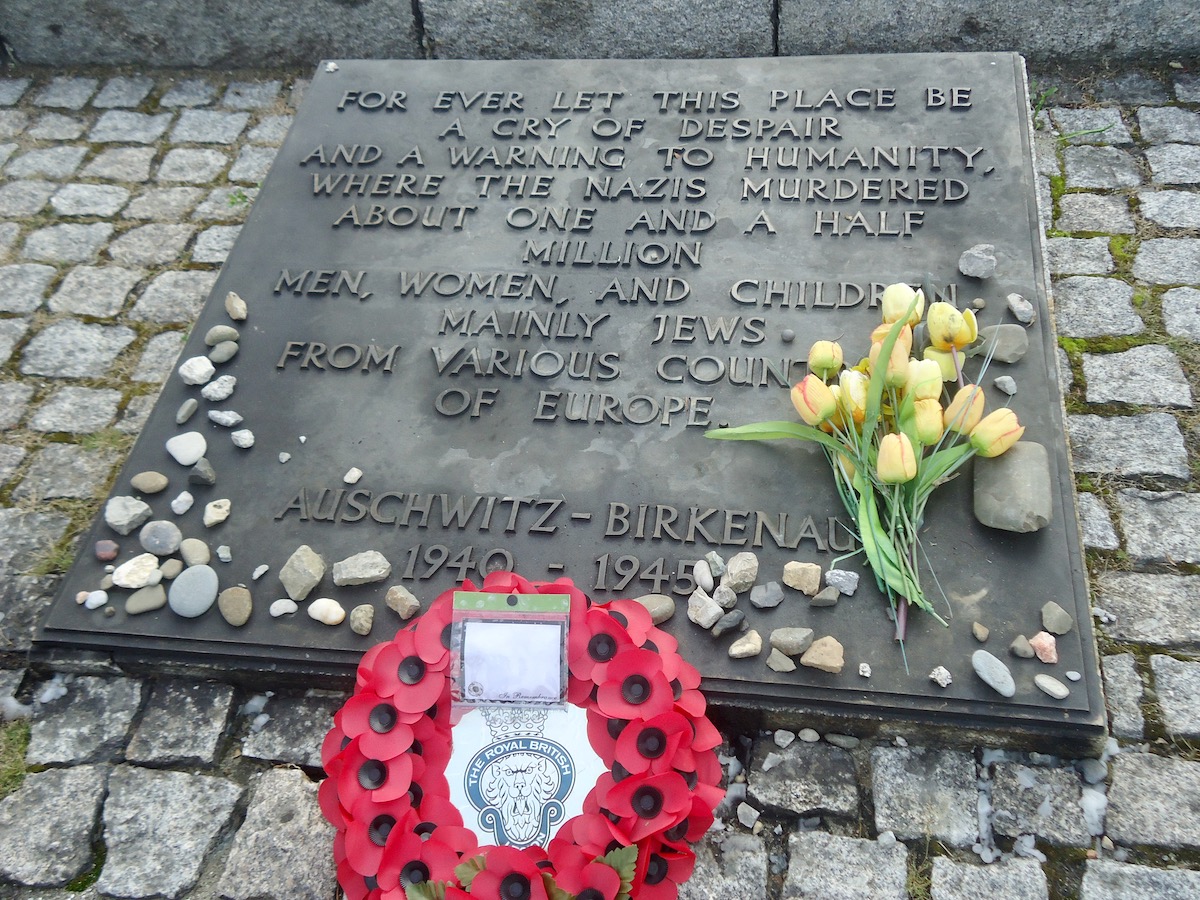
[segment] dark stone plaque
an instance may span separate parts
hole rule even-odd
[[[402,584],[423,600],[498,567],[538,580],[568,576],[596,599],[664,592],[680,604],[668,627],[704,675],[710,699],[727,707],[879,722],[913,720],[950,730],[1087,742],[1103,730],[1103,712],[1046,297],[1022,63],[1014,54],[954,54],[703,61],[337,62],[322,65],[181,359],[206,355],[205,336],[214,325],[238,326],[238,354],[215,371],[238,379],[231,397],[215,403],[173,376],[113,493],[131,496],[130,476],[149,469],[169,475],[169,489],[144,499],[159,517],[233,556],[213,563],[221,588],[247,585],[255,606],[247,624],[234,628],[213,609],[194,619],[164,609],[128,616],[121,589],[112,591],[113,616],[76,605],[76,592],[97,588],[105,572],[90,552],[94,539],[119,539],[118,564],[141,552],[136,531],[122,539],[98,522],[50,615],[41,640],[257,670],[344,674],[400,621],[383,601],[388,586]],[[972,518],[969,471],[934,495],[923,539],[952,613],[948,629],[914,612],[904,662],[871,574],[855,557],[838,565],[863,574],[858,592],[825,609],[793,590],[772,610],[739,603],[764,640],[780,625],[807,626],[845,646],[845,669],[837,676],[803,667],[785,675],[726,654],[736,632],[716,639],[686,619],[692,563],[709,551],[757,553],[760,583],[779,580],[789,559],[828,565],[853,545],[822,453],[802,443],[738,444],[704,440],[707,428],[792,417],[787,386],[802,377],[811,341],[840,338],[853,361],[865,353],[884,285],[929,282],[938,296],[964,307],[982,299],[980,327],[1007,321],[1005,296],[1022,293],[1039,311],[1022,361],[991,368],[1019,383],[1010,405],[1051,458],[1054,520],[1047,530],[1021,535],[987,529]],[[301,544],[310,546],[330,568],[296,615],[272,618],[281,567]],[[1040,608],[1052,598],[1072,613],[1076,627],[1058,638],[1057,666],[1010,656],[1012,638],[1041,631]],[[1018,682],[1016,696],[1004,700],[972,673],[973,622],[991,629],[985,648],[1006,661]],[[202,433],[217,482],[197,486],[163,448],[169,438],[190,430]],[[315,597],[375,607],[373,635],[318,623],[304,613]],[[385,581],[335,586],[333,564],[372,549],[391,562]],[[958,273],[959,254],[980,242],[995,245],[997,273],[982,281]],[[208,411],[236,410],[256,441],[242,449]],[[1044,671],[1071,687],[1066,700],[1051,700],[1032,683]],[[229,290],[246,299],[249,319],[232,323],[222,305]],[[229,519],[205,528],[205,504],[230,499]],[[197,502],[178,517],[168,504],[185,487]],[[200,400],[195,417],[177,426],[175,413],[188,397]],[[945,689],[927,677],[940,664],[954,675]],[[1007,399],[989,385],[989,410]]]

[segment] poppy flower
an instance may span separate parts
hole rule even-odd
[[[607,717],[597,709],[589,708],[587,712],[587,731],[590,744],[592,748],[605,764],[610,767],[615,759],[616,743],[621,733],[629,724],[629,720]]]
[[[470,896],[475,900],[548,900],[548,898],[538,865],[523,852],[509,847],[493,846],[485,850],[484,869],[475,875],[470,887]]]
[[[693,729],[688,719],[677,712],[671,711],[647,720],[631,722],[617,738],[615,758],[628,772],[635,774],[646,772],[657,774],[679,768],[693,769],[693,754],[691,748]]]
[[[448,666],[449,660],[452,611],[452,592],[447,592],[442,594],[420,618],[417,622],[414,633],[414,647],[418,655],[428,666],[441,670]]]
[[[625,599],[618,599],[605,604],[602,608],[607,610],[615,619],[625,627],[634,643],[639,646],[643,644],[654,627],[652,619],[647,609],[636,601]]]
[[[622,649],[634,647],[633,642],[624,626],[612,616],[600,608],[592,608],[585,613],[582,623],[571,622],[567,640],[568,662],[571,674],[578,678],[598,682],[603,682],[609,664]]]
[[[400,713],[392,702],[370,691],[363,691],[352,696],[334,716],[335,725],[340,727],[346,736],[359,739],[359,745],[365,755],[373,758],[386,759],[408,751],[412,747],[414,736],[412,727],[400,721]]]
[[[385,645],[383,650],[375,659],[371,684],[366,687],[380,696],[393,702],[402,720],[412,721],[412,717],[422,714],[443,699],[443,693],[448,694],[449,683],[445,673],[446,658],[439,667],[430,664],[418,653],[413,633],[402,632],[391,642]]]
[[[669,680],[676,678],[683,660],[678,651],[678,641],[668,633],[656,627],[651,627],[647,633],[646,638],[641,645],[647,649],[653,649],[658,652],[663,662],[664,673]]]
[[[381,896],[375,876],[361,874],[350,863],[345,854],[345,832],[338,832],[334,838],[334,857],[338,882],[347,900],[373,900]]]
[[[601,712],[612,718],[650,718],[669,710],[674,700],[672,690],[663,672],[660,658],[653,651],[637,648],[621,652],[609,663],[605,682],[598,688],[597,703]]]
[[[394,831],[388,839],[384,857],[378,871],[378,884],[383,891],[421,884],[428,881],[448,881],[454,879],[454,867],[460,863],[460,856],[455,850],[432,835],[425,839],[415,831]]]
[[[586,812],[574,817],[565,823],[551,840],[548,847],[551,860],[557,860],[558,855],[565,852],[566,847],[571,846],[577,847],[587,858],[592,859],[605,854],[615,839],[609,819],[599,812]]]
[[[436,839],[459,854],[472,853],[477,849],[478,839],[471,829],[464,827],[461,814],[448,797],[432,792],[424,792],[416,817],[418,821],[414,828],[415,833],[423,839]]]
[[[427,715],[423,715],[410,725],[413,735],[413,742],[408,751],[424,759],[427,770],[445,771],[452,753],[452,733],[450,727]],[[444,705],[449,710],[449,703]]]
[[[587,855],[575,846],[564,850],[555,860],[555,882],[562,889],[575,896],[577,900],[614,900],[620,891],[621,883],[620,876],[614,868]]]
[[[408,791],[413,779],[415,764],[420,764],[423,771],[424,764],[410,754],[404,754],[385,760],[374,759],[363,753],[357,740],[352,740],[344,752],[344,759],[341,770],[336,777],[340,802],[343,808],[353,810],[359,798],[367,794],[376,803],[386,802],[402,796]]]
[[[318,787],[318,804],[321,811],[326,820],[337,829],[342,830],[346,829],[346,811],[341,807],[338,790],[337,779],[331,776],[323,780]]]
[[[355,870],[365,875],[376,876],[384,860],[386,845],[393,832],[397,834],[412,832],[418,821],[407,795],[387,802],[377,802],[366,794],[358,798],[348,819],[345,834],[345,849],[347,858]]]
[[[687,815],[691,805],[691,793],[683,777],[674,771],[660,774],[632,776],[616,784],[606,798],[607,809],[620,818],[614,827],[628,837],[630,844],[677,825]]]
[[[334,724],[327,733],[322,743],[321,752],[322,765],[328,773],[328,766],[341,752],[349,742],[349,738],[337,723],[337,717],[335,713]]]
[[[594,606],[584,593],[576,587],[570,579],[563,577],[551,582],[538,583],[534,586],[537,593],[550,594],[567,594],[570,599],[569,614],[572,621],[578,621],[588,610]]]
[[[676,900],[679,885],[690,878],[695,864],[695,855],[689,850],[681,850],[651,839],[640,847],[630,895],[642,900]]]

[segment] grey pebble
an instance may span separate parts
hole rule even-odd
[[[130,482],[133,488],[143,494],[155,494],[165,490],[169,483],[166,476],[156,471],[144,471],[134,475]]]
[[[711,628],[711,634],[715,637],[719,637],[740,627],[745,622],[745,613],[739,609],[734,609],[721,616]]]
[[[182,466],[192,466],[203,457],[207,449],[207,443],[202,433],[191,431],[174,436],[166,441],[165,446],[168,453]]]
[[[828,743],[845,750],[852,750],[858,747],[861,742],[859,738],[853,736],[836,733],[829,733],[825,735],[825,739]]]
[[[231,396],[236,388],[237,378],[231,375],[223,375],[205,385],[201,390],[201,395],[204,399],[214,402],[220,402]]]
[[[1068,688],[1050,675],[1043,673],[1035,675],[1034,680],[1035,685],[1044,693],[1057,700],[1065,699],[1070,693]]]
[[[978,676],[998,693],[1005,697],[1014,697],[1016,688],[1011,672],[1003,662],[987,651],[981,649],[974,651],[971,657],[972,667]]]
[[[223,342],[228,341],[237,342],[240,336],[238,329],[232,326],[220,324],[212,327],[206,332],[204,340],[206,346],[213,347]]]
[[[634,600],[647,609],[654,624],[659,625],[667,621],[674,615],[676,606],[674,599],[664,594],[646,594],[638,597]]]
[[[1035,654],[1033,648],[1028,639],[1025,635],[1017,635],[1010,644],[1010,652],[1015,656],[1026,659],[1033,658]]]
[[[1051,600],[1041,607],[1041,617],[1044,630],[1056,635],[1061,635],[1069,633],[1074,625],[1074,619],[1063,607],[1056,602]]]
[[[217,603],[220,614],[229,625],[236,627],[240,627],[246,624],[252,613],[253,605],[251,591],[240,585],[222,590],[217,599]]]
[[[773,647],[766,661],[767,667],[774,671],[781,673],[788,673],[796,670],[797,664],[790,657],[783,653],[778,649]]]
[[[784,595],[779,582],[772,581],[761,585],[756,585],[751,589],[750,598],[751,604],[757,608],[775,608],[783,601]]]
[[[1009,396],[1014,396],[1017,391],[1017,385],[1015,381],[1011,376],[1004,375],[994,378],[993,385],[1000,391]]]
[[[168,604],[175,613],[186,618],[196,618],[208,611],[216,600],[218,592],[218,575],[209,565],[194,565],[184,570],[172,583],[168,593]]]
[[[202,540],[195,538],[186,538],[181,543],[179,549],[184,562],[189,566],[205,565],[211,560],[211,553],[207,544]]]
[[[854,594],[859,585],[860,577],[857,572],[846,570],[830,569],[825,574],[825,581],[828,586],[835,587],[841,594],[849,596]]]
[[[291,458],[291,454],[286,452],[282,452],[278,454],[278,459],[281,464],[287,463]]]
[[[181,515],[187,512],[192,506],[194,502],[194,497],[189,491],[183,491],[170,502],[170,509],[177,515]]]
[[[722,583],[716,586],[712,595],[712,599],[723,609],[727,610],[733,608],[737,603],[737,594],[727,585]]]
[[[166,590],[159,584],[141,588],[129,596],[125,602],[125,612],[129,615],[136,615],[159,609],[165,605],[167,601]]]
[[[184,564],[182,560],[175,558],[164,560],[159,570],[164,580],[171,580],[178,576],[184,568]]]
[[[243,416],[233,410],[209,410],[207,414],[210,421],[222,426],[231,428],[242,423],[244,420]]]
[[[168,520],[154,520],[145,524],[139,533],[139,541],[145,550],[159,557],[170,555],[178,549],[182,539],[182,533],[176,524]]]
[[[977,244],[962,253],[958,263],[959,271],[966,276],[981,279],[989,278],[995,273],[997,264],[994,245],[988,244]]]
[[[253,446],[255,442],[255,435],[250,429],[241,429],[231,432],[231,439],[234,445],[242,449],[247,449]]]
[[[1021,325],[1031,325],[1036,319],[1036,310],[1031,302],[1021,295],[1016,293],[1009,293],[1006,299],[1009,310]]]
[[[214,346],[208,355],[208,359],[213,363],[219,364],[229,361],[237,354],[239,347],[238,343],[231,341],[224,341]]]
[[[198,407],[198,401],[194,398],[189,398],[181,404],[176,413],[175,418],[175,423],[181,425],[187,422],[196,411]]]
[[[693,569],[693,575],[698,586],[711,594],[715,585],[713,574],[709,565],[703,558],[695,563]]]
[[[809,728],[803,728],[797,732],[798,739],[805,743],[817,743],[820,739],[820,735],[815,729]]]
[[[218,558],[221,562],[228,563],[232,561],[232,553],[231,548],[227,545],[219,545],[216,552]]]
[[[201,458],[196,463],[189,471],[188,476],[188,482],[192,484],[203,485],[213,485],[216,481],[216,474],[210,462],[205,458]]]
[[[757,578],[759,562],[756,555],[748,551],[741,551],[733,556],[726,564],[727,569],[722,578],[722,584],[727,586],[736,593],[741,593],[750,589],[754,584]]]
[[[789,656],[796,656],[802,654],[812,645],[814,638],[814,630],[809,628],[790,626],[773,629],[769,637],[769,642],[772,647]]]
[[[252,574],[252,580],[257,581],[271,569],[267,564],[262,564],[255,568]]]
[[[972,347],[968,354],[975,356],[985,356],[991,352],[994,362],[1015,363],[1024,357],[1029,347],[1028,332],[1019,324],[998,324],[979,329],[980,342]]]
[[[726,570],[726,565],[724,560],[717,551],[711,551],[705,555],[704,559],[708,564],[712,575],[716,578],[723,576]]]
[[[370,604],[361,604],[352,609],[349,617],[351,630],[360,635],[365,636],[369,635],[373,627],[374,607]]]
[[[824,588],[809,600],[810,607],[829,607],[836,606],[841,595],[838,589],[831,585]]]
[[[87,609],[92,610],[97,609],[107,604],[108,600],[108,593],[104,590],[95,590],[88,593],[83,604]]]
[[[104,513],[105,522],[115,531],[122,535],[127,535],[147,521],[152,515],[151,506],[132,496],[117,496],[109,499],[105,504]]]

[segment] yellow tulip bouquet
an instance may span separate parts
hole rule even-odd
[[[922,589],[918,555],[924,556],[919,539],[926,504],[935,488],[949,480],[973,455],[995,458],[1017,442],[1025,431],[1010,408],[1000,408],[984,416],[984,392],[978,384],[964,382],[962,362],[966,351],[979,338],[974,313],[943,302],[930,303],[925,325],[929,344],[919,359],[912,356],[913,332],[925,313],[925,294],[904,284],[892,284],[881,295],[883,323],[872,332],[869,356],[852,368],[843,368],[843,350],[836,341],[816,341],[808,353],[809,374],[791,389],[791,399],[803,422],[773,421],[708,431],[706,437],[724,440],[800,439],[819,443],[828,458],[842,503],[854,524],[866,560],[894,612],[896,638],[903,648],[910,604],[927,612],[946,625]]]

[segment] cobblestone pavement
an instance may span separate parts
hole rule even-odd
[[[330,898],[335,894],[329,831],[316,810],[317,750],[339,696],[319,691],[254,695],[232,685],[125,673],[82,653],[46,670],[26,667],[32,631],[74,549],[72,536],[93,516],[170,368],[285,132],[304,81],[293,73],[19,73],[0,78],[0,703],[14,713],[17,701],[32,708],[24,782],[0,801],[0,898],[124,897]],[[807,732],[732,738],[729,766],[735,778],[723,828],[703,843],[684,898],[903,897],[1182,898],[1200,896],[1200,504],[1192,478],[1200,439],[1193,398],[1200,380],[1200,75],[1165,69],[1035,82],[1041,191],[1053,218],[1046,222],[1081,513],[1089,556],[1115,755],[1094,760],[865,742]]]

